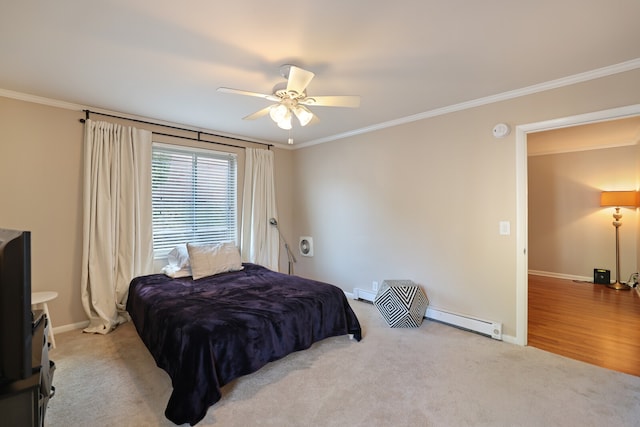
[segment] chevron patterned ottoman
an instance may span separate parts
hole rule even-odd
[[[429,302],[427,296],[421,288],[411,280],[384,280],[374,300],[375,305],[390,327],[417,327],[421,325],[424,316]]]

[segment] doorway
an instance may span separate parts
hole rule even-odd
[[[527,197],[528,193],[528,181],[527,164],[528,160],[527,141],[527,134],[537,132],[610,120],[640,115],[640,104],[575,116],[516,126],[516,217],[517,221],[516,232],[516,332],[515,342],[520,345],[527,345],[528,309],[528,203]]]

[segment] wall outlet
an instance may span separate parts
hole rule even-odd
[[[372,281],[372,290],[377,291],[378,291],[378,286],[379,286],[377,281]]]

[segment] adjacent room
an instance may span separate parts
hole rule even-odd
[[[399,4],[330,1],[151,4],[139,1],[96,3],[26,1],[5,3],[0,14],[0,324],[0,408],[21,425],[238,425],[325,426],[633,425],[640,416],[640,231],[640,29],[638,1],[587,2],[576,0],[548,3],[407,1]],[[380,295],[396,286],[406,295],[409,320],[393,326]],[[602,192],[626,192],[629,201],[618,207],[602,198]]]
[[[633,116],[625,119],[609,120],[533,133],[527,137],[528,159],[529,299],[528,310],[528,345],[612,369],[636,375],[640,374],[635,343],[640,341],[634,323],[638,316],[638,295],[625,285],[620,289],[611,289],[603,284],[619,282],[633,284],[637,281],[638,249],[638,219],[636,206],[621,206],[618,230],[613,225],[616,208],[601,204],[601,194],[620,194],[638,187],[638,141],[640,137],[640,116]],[[602,273],[604,281],[597,280]]]

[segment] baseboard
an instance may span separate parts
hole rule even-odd
[[[469,316],[437,309],[432,307],[428,307],[424,317],[434,320],[464,329],[479,333],[490,337],[497,340],[502,340],[502,324],[498,322],[489,321]],[[352,295],[354,299],[358,299],[373,302],[376,296],[376,292],[358,288],[354,288]]]
[[[588,282],[593,283],[593,277],[581,276],[573,275],[558,273],[544,271],[534,270],[529,270],[527,274],[533,275],[547,277],[562,279],[581,281],[585,281]]]
[[[502,341],[506,343],[522,346],[524,346],[523,345],[519,343],[515,336],[503,334],[502,337]]]
[[[87,328],[86,327],[89,325],[89,321],[85,321],[81,322],[55,327],[52,330],[54,334],[62,333],[74,330]]]
[[[554,278],[571,280],[583,282],[594,283],[593,278],[581,276],[577,276],[558,273],[545,272],[545,271],[530,270],[527,272],[531,275]],[[640,286],[635,286],[635,288],[640,295]],[[630,283],[632,282],[622,281],[620,282],[624,284]],[[611,283],[615,282],[612,277]]]
[[[376,292],[372,290],[368,290],[360,288],[354,288],[353,293],[352,295],[353,299],[360,299],[372,302],[374,301],[376,294]]]

